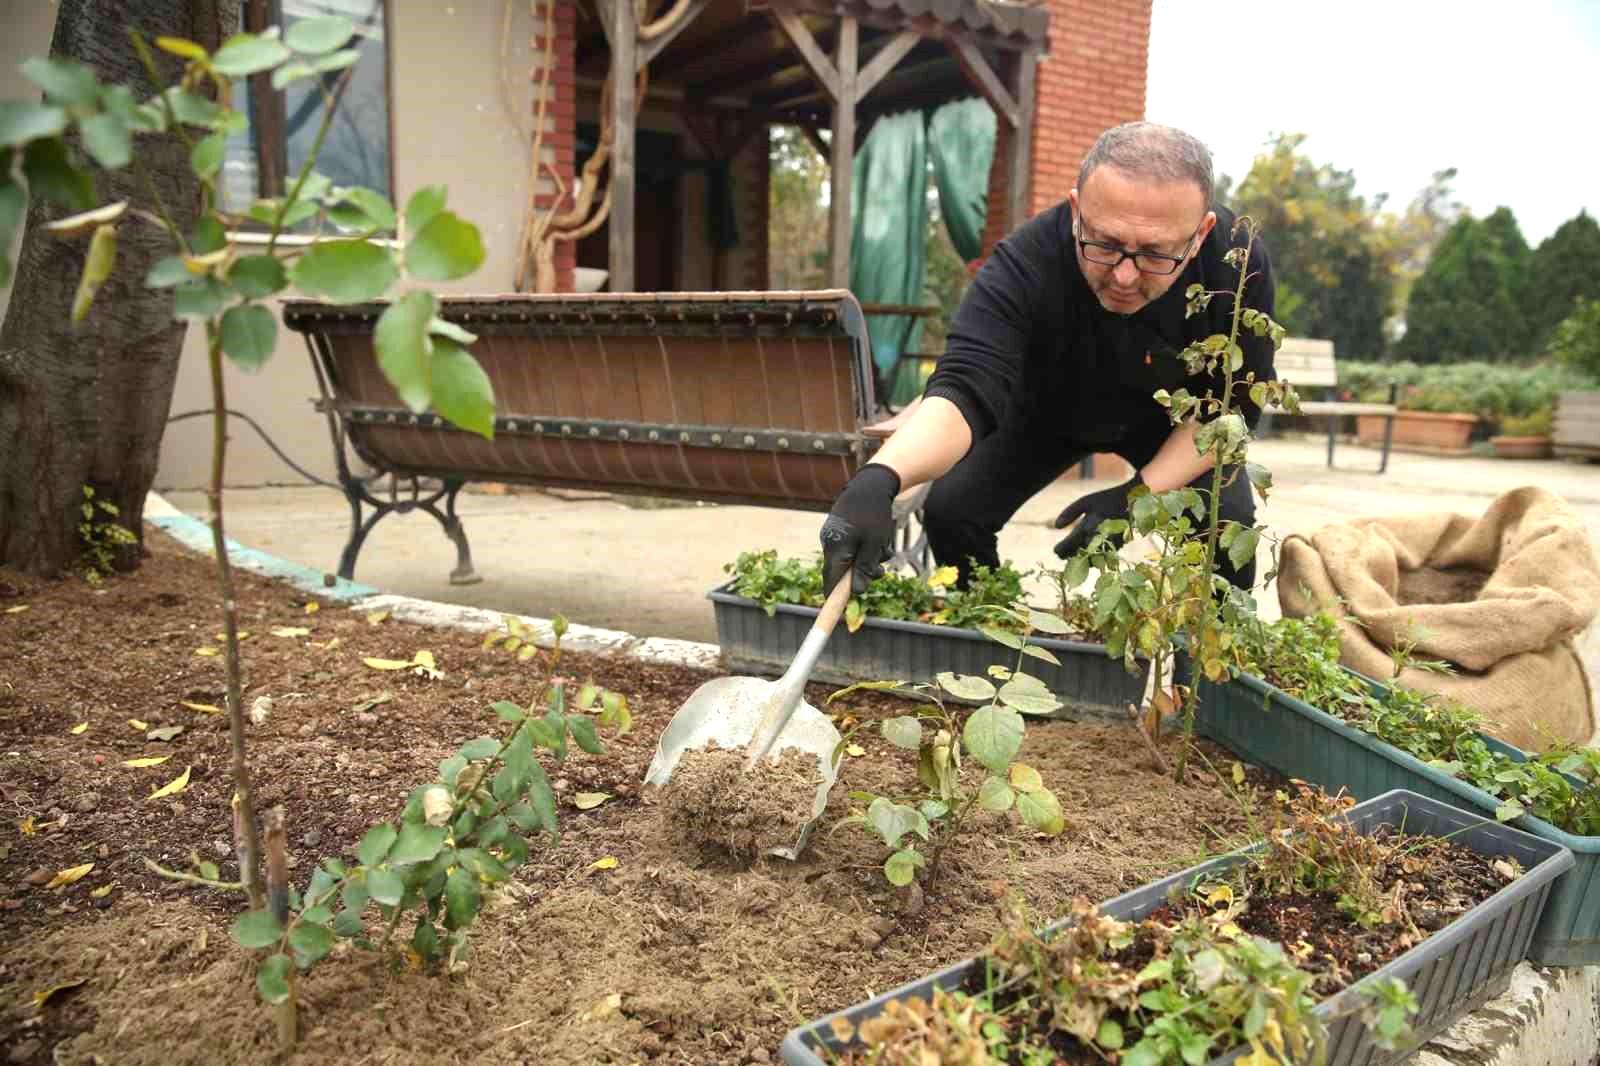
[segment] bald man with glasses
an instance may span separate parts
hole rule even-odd
[[[841,492],[821,529],[826,588],[851,570],[858,594],[880,573],[893,541],[892,501],[905,488],[932,481],[922,514],[936,563],[957,566],[965,584],[972,564],[999,565],[997,534],[1026,501],[1092,452],[1114,452],[1137,471],[1126,483],[1075,500],[1055,522],[1069,533],[1054,549],[1064,559],[1082,549],[1103,521],[1127,516],[1130,493],[1142,485],[1157,493],[1189,485],[1209,495],[1211,457],[1196,453],[1194,421],[1175,427],[1152,395],[1159,389],[1222,394],[1222,376],[1191,378],[1178,354],[1188,343],[1228,329],[1232,298],[1218,297],[1194,317],[1186,317],[1185,289],[1196,282],[1209,290],[1235,290],[1239,275],[1223,258],[1245,235],[1233,233],[1233,214],[1211,202],[1214,187],[1210,154],[1199,140],[1177,129],[1132,122],[1104,132],[1090,151],[1066,200],[1036,216],[998,244],[979,272],[954,317],[945,352],[913,412]],[[1271,315],[1274,309],[1274,283],[1266,251],[1258,241],[1250,257],[1243,303]],[[1252,523],[1255,507],[1247,478],[1234,476],[1222,491],[1221,519]],[[1272,380],[1272,344],[1263,338],[1241,335],[1245,371]],[[1236,570],[1221,552],[1217,572],[1241,589],[1254,585],[1254,561]],[[1244,394],[1233,401],[1253,429],[1262,413]]]

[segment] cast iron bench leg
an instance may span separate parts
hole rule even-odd
[[[467,585],[481,582],[482,578],[475,571],[463,526],[455,511],[456,496],[465,483],[457,478],[444,480],[441,487],[426,499],[420,499],[421,489],[413,477],[410,499],[403,499],[391,488],[390,499],[384,501],[369,492],[365,481],[353,477],[344,479],[344,491],[352,511],[351,532],[340,558],[338,576],[352,581],[357,557],[366,538],[376,523],[389,514],[421,510],[433,516],[439,523],[457,550],[457,564],[450,574],[449,583],[453,585]],[[372,513],[362,520],[362,503],[372,506]],[[447,508],[441,512],[437,505],[442,496]]]
[[[463,526],[455,511],[456,496],[463,484],[460,480],[446,483],[448,491],[446,499],[447,517],[439,517],[446,533],[455,545],[458,555],[457,564],[449,576],[449,583],[453,585],[468,585],[482,582],[482,577],[475,572],[468,543]]]

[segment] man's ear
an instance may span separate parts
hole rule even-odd
[[[1070,206],[1072,215],[1077,218],[1079,211],[1079,189],[1075,186],[1067,192],[1067,200]]]
[[[1217,219],[1214,211],[1208,211],[1201,225],[1198,239],[1196,243],[1197,247],[1203,245],[1215,225]]]

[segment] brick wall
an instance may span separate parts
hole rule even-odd
[[[576,5],[570,0],[548,0],[554,7],[555,36],[546,129],[542,143],[545,160],[559,171],[569,191],[575,175],[575,154],[577,101],[575,80]],[[575,244],[560,240],[555,247],[556,287],[561,293],[574,291]],[[530,44],[535,56],[543,56],[546,45],[545,33],[549,17],[549,6],[542,4],[535,9],[536,25]],[[555,200],[555,184],[546,178],[540,181],[536,204],[540,210],[547,210]],[[536,94],[540,76],[536,66],[532,73]],[[538,99],[536,95],[532,105],[537,116]]]
[[[1151,0],[1047,0],[1051,15],[1049,55],[1038,67],[1032,175],[1028,211],[1030,215],[1061,201],[1073,186],[1081,159],[1103,129],[1144,117]],[[990,212],[984,240],[985,249],[1004,236],[1007,175],[1005,161],[1010,137],[1002,122],[990,179]]]

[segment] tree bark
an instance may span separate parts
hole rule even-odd
[[[120,225],[116,270],[98,293],[88,317],[74,328],[69,310],[87,248],[86,239],[62,239],[45,232],[43,223],[66,212],[33,199],[19,252],[9,307],[0,334],[0,564],[36,575],[55,575],[70,567],[82,552],[78,529],[83,486],[120,508],[119,522],[141,538],[144,498],[153,481],[186,328],[171,315],[172,292],[146,290],[143,279],[153,262],[174,251],[167,235],[144,221],[128,218]],[[49,54],[87,63],[104,82],[129,85],[141,101],[166,85],[152,86],[131,44],[129,29],[137,29],[149,42],[159,35],[187,37],[213,50],[239,23],[239,0],[61,0]],[[199,190],[180,139],[169,134],[138,136],[134,152],[179,227],[188,233],[199,210]],[[132,167],[118,172],[95,171],[97,193],[104,204],[124,199],[153,211],[156,207]],[[142,554],[142,541],[118,551],[117,568],[133,570]],[[178,60],[157,51],[162,77],[176,77]]]

